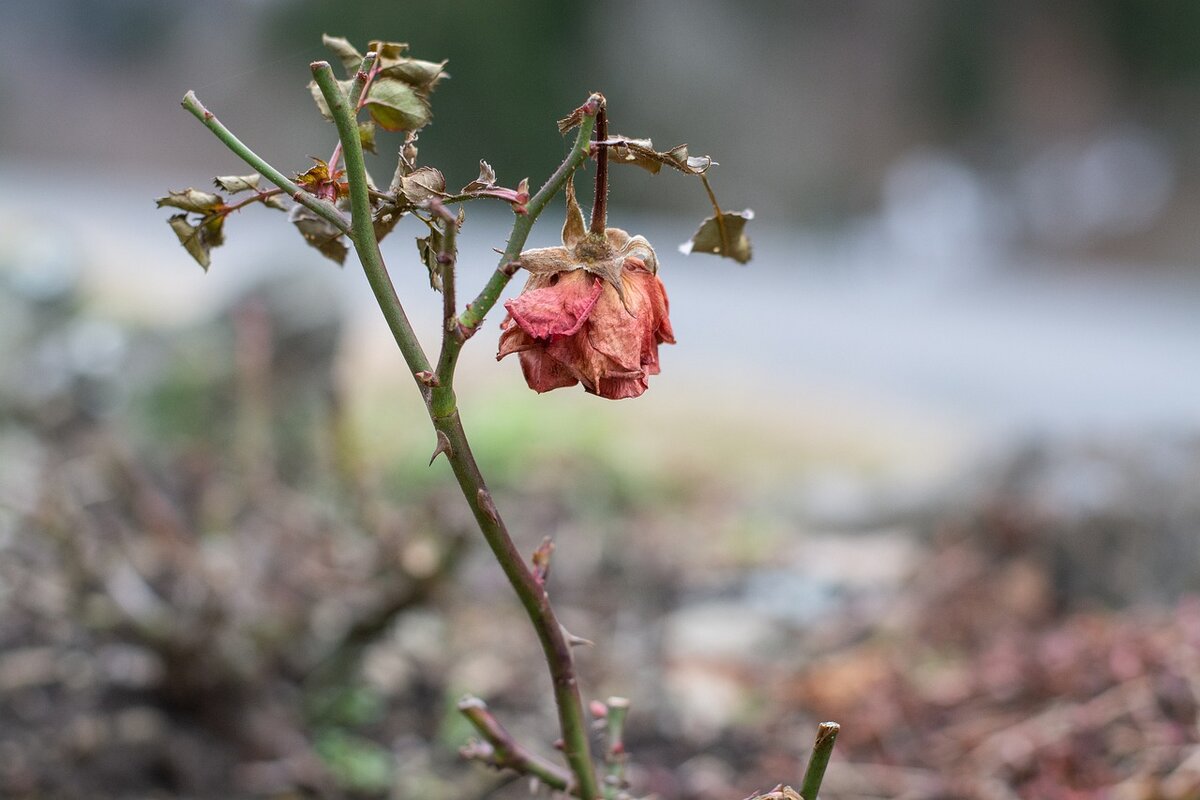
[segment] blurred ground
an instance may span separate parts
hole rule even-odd
[[[815,357],[736,359],[746,336],[726,329],[730,305],[689,283],[679,265],[680,346],[665,352],[667,368],[642,402],[607,404],[574,392],[535,397],[480,344],[470,358],[464,415],[523,550],[552,534],[558,546],[551,586],[566,626],[598,643],[579,654],[589,696],[630,696],[634,791],[686,798],[735,798],[797,776],[816,721],[834,717],[845,726],[825,794],[831,797],[1194,797],[1199,785],[1200,610],[1195,606],[1200,442],[1187,432],[1187,408],[1144,403],[1142,420],[1165,410],[1162,435],[1085,437],[1067,416],[940,401],[957,414],[904,412],[903,385],[880,381],[878,397],[848,405],[837,391],[802,392]],[[497,570],[478,546],[444,465],[424,466],[431,444],[412,393],[356,288],[332,304],[329,284],[358,277],[315,262],[281,270],[234,261],[204,278],[190,271],[154,289],[163,306],[146,307],[82,229],[56,238],[10,239],[3,266],[0,524],[0,788],[11,797],[523,796],[527,789],[456,758],[469,732],[452,705],[464,690],[482,695],[520,738],[546,753],[555,728],[534,643]],[[1031,419],[1045,434],[1024,445],[998,444]],[[691,347],[722,353],[715,377]],[[1079,406],[1094,428],[1106,405]],[[1008,372],[1005,380],[1035,388],[1031,374]],[[969,381],[969,365],[947,367]]]

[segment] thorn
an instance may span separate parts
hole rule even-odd
[[[499,524],[499,516],[498,511],[490,494],[486,489],[480,488],[477,493],[477,502],[481,510],[493,524]]]
[[[430,467],[439,455],[445,453],[448,459],[454,454],[448,437],[442,430],[437,430],[437,442],[434,450],[429,462]]]
[[[560,627],[567,640],[568,645],[573,647],[578,646],[594,646],[594,642],[585,638],[573,634],[560,624]]]
[[[538,584],[544,586],[549,574],[551,563],[551,559],[554,549],[554,543],[550,536],[546,536],[534,552],[531,559],[534,569],[534,577]]]
[[[499,271],[508,277],[512,277],[518,272],[522,265],[519,261],[514,260],[508,262],[501,267]]]
[[[563,739],[559,738],[554,741],[552,745],[555,750],[561,751],[565,751],[565,745]]]

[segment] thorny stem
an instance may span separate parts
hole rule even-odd
[[[464,757],[481,760],[498,769],[511,769],[521,774],[531,775],[555,791],[575,793],[571,774],[521,746],[491,713],[483,701],[470,695],[458,702],[458,709],[476,729],[487,744],[481,747],[477,742],[460,750]]]
[[[458,221],[455,215],[448,211],[443,203],[434,198],[430,208],[442,221],[442,246],[436,257],[441,273],[443,301],[443,327],[442,350],[445,351],[449,343],[457,334],[456,281],[456,237],[458,229]],[[435,388],[434,396],[438,394]]]
[[[479,294],[467,306],[458,318],[455,335],[447,340],[441,352],[436,375],[442,387],[452,390],[454,373],[459,355],[465,340],[472,335],[496,303],[515,271],[511,266],[516,262],[534,224],[551,199],[561,190],[574,171],[589,155],[589,145],[597,115],[604,107],[604,97],[599,94],[592,94],[583,107],[588,111],[583,117],[573,146],[565,159],[551,176],[526,204],[527,213],[516,217],[505,249],[495,271]]]
[[[604,235],[607,225],[606,220],[608,188],[608,156],[607,147],[604,143],[607,139],[607,122],[605,109],[601,108],[596,116],[595,133],[596,160],[595,191],[590,228],[592,234]]]
[[[330,203],[309,194],[255,153],[228,130],[211,112],[206,109],[193,92],[189,90],[182,100],[182,106],[196,117],[232,151],[269,181],[297,202],[332,224],[343,233],[350,234],[350,222]]]
[[[817,800],[818,796],[837,736],[840,730],[840,724],[833,722],[824,722],[819,725],[812,753],[803,778],[800,793],[804,800]]]
[[[531,620],[545,654],[552,678],[564,745],[563,750],[582,797],[592,799],[599,795],[589,748],[586,723],[569,643],[549,603],[548,595],[518,551],[500,517],[473,456],[451,394],[449,412],[439,415],[429,403],[429,414],[436,430],[445,436],[448,446],[445,451],[457,480],[485,538]],[[352,239],[378,301],[410,369],[415,374],[429,371],[428,363],[398,299],[384,265],[374,233],[361,144],[354,118],[327,62],[314,62],[311,66],[316,81],[331,110],[342,142],[352,205]],[[517,249],[513,256],[502,260],[502,265],[515,259],[535,218],[570,173],[585,156],[592,125],[590,116],[581,127],[581,139],[565,162],[530,203],[530,214],[518,217],[508,246]],[[496,291],[496,297],[509,277],[505,274]],[[428,400],[427,388],[417,379]],[[444,354],[438,370],[446,363]],[[452,377],[453,360],[448,375]]]

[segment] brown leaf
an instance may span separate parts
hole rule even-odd
[[[336,55],[341,62],[348,77],[353,78],[361,65],[363,57],[349,41],[342,37],[334,37],[323,33],[321,42]]]
[[[399,192],[411,206],[426,204],[434,197],[445,197],[445,179],[441,172],[435,168],[426,166],[418,168],[408,175],[400,178]]]
[[[187,252],[207,271],[210,265],[210,250],[224,243],[223,231],[224,215],[214,214],[203,218],[197,223],[190,222],[185,214],[178,214],[169,218],[168,223]]]
[[[419,257],[428,270],[430,285],[436,291],[441,292],[443,288],[440,265],[438,263],[437,258],[444,245],[444,237],[438,230],[431,230],[428,236],[416,239]]]
[[[155,199],[157,207],[173,207],[186,211],[204,213],[220,207],[224,204],[223,198],[219,195],[202,191],[192,188],[181,190],[171,190],[167,196]]]
[[[691,239],[678,247],[681,253],[687,254],[694,252],[713,254],[734,259],[740,263],[747,263],[751,258],[751,244],[744,230],[746,223],[754,217],[753,212],[748,209],[741,212],[723,212],[719,217],[715,216],[705,219]]]
[[[678,145],[665,153],[654,150],[651,139],[634,139],[615,135],[607,140],[610,163],[631,164],[641,167],[654,174],[658,174],[663,164],[686,174],[700,175],[706,173],[710,167],[716,163],[709,156],[689,157],[687,144]]]
[[[496,173],[489,163],[484,160],[480,160],[479,176],[462,188],[460,193],[465,194],[474,193],[496,186]]]
[[[348,249],[342,238],[342,232],[326,220],[318,216],[303,206],[297,205],[291,209],[289,218],[299,231],[307,243],[338,264],[344,264]]]
[[[214,178],[214,185],[218,188],[223,190],[231,194],[235,194],[242,191],[256,191],[261,176],[256,173],[242,176],[226,176]]]

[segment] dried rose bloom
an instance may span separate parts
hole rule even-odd
[[[567,219],[562,232],[563,246],[523,251],[518,262],[531,273],[522,294],[504,304],[509,313],[503,323],[497,359],[518,352],[526,382],[538,393],[582,383],[588,392],[612,399],[637,397],[647,389],[648,376],[659,373],[658,344],[675,342],[668,316],[668,299],[657,273],[657,260],[653,248],[642,236],[632,236],[620,229],[608,228],[602,237],[588,233],[570,181],[567,185]]]

